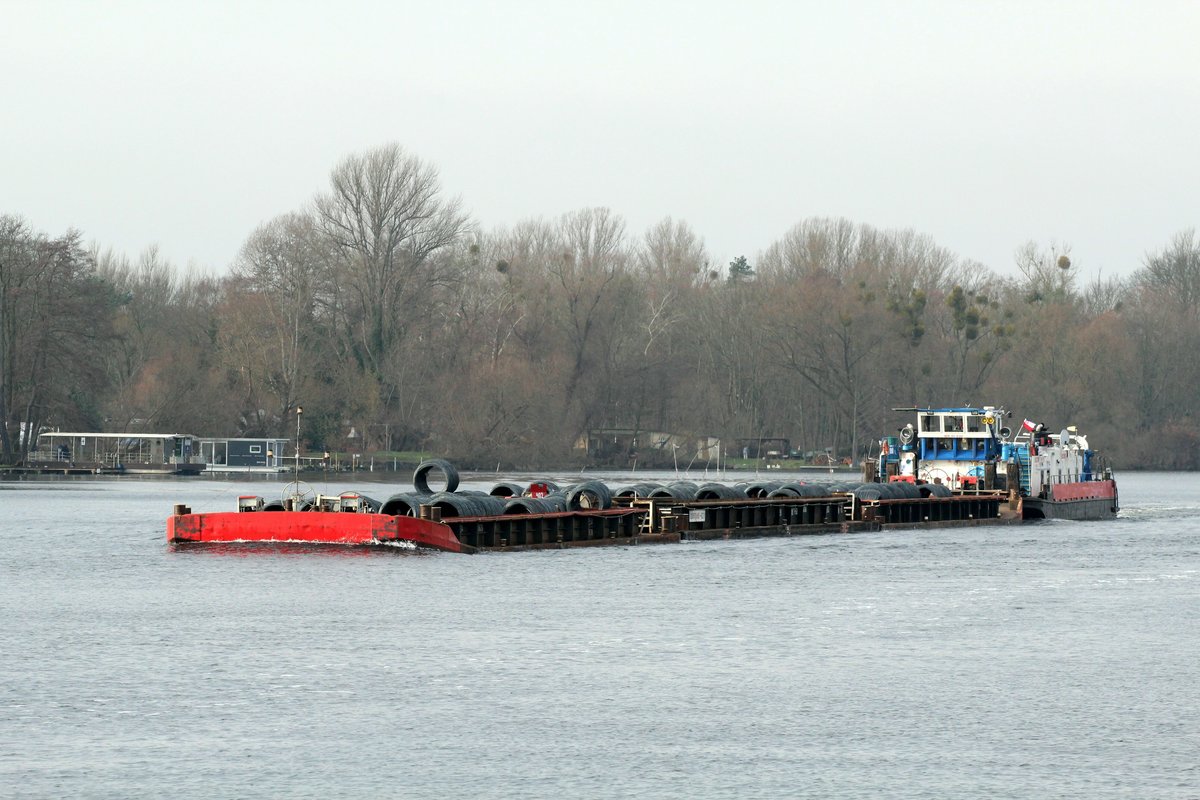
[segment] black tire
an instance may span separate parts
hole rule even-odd
[[[447,484],[442,491],[447,492],[454,492],[459,484],[459,474],[451,463],[442,459],[430,459],[420,463],[413,474],[413,485],[417,493],[426,495],[433,494],[428,483],[428,474],[435,470],[441,472]]]
[[[728,499],[745,499],[746,495],[744,489],[739,489],[735,487],[724,484],[713,482],[700,485],[697,489],[696,500],[703,500]]]
[[[564,512],[568,509],[566,499],[563,495],[550,495],[543,498],[519,497],[509,499],[506,503],[503,513],[507,515],[512,514],[544,514]]]
[[[419,495],[412,493],[399,493],[389,497],[382,503],[379,513],[392,516],[408,516],[415,517],[419,516],[419,506],[429,500],[429,495]]]
[[[877,501],[885,498],[881,487],[886,484],[862,484],[853,491],[854,496],[861,502]]]
[[[642,498],[649,497],[654,490],[661,488],[661,484],[649,482],[628,485],[621,487],[614,493],[614,497],[621,498]]]
[[[687,500],[694,500],[699,487],[694,483],[687,481],[676,481],[653,491],[649,497],[656,498]]]
[[[747,496],[751,498],[764,498],[769,496],[771,492],[776,490],[782,486],[782,482],[778,481],[757,481],[749,484],[746,489]]]
[[[458,516],[496,516],[504,513],[507,500],[487,495],[466,495],[458,493],[441,492],[426,499],[429,504],[441,508],[442,518]]]
[[[586,510],[609,509],[612,504],[612,493],[610,488],[601,481],[586,481],[572,487],[566,495],[568,507],[573,510]]]

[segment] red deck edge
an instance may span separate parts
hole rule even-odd
[[[413,517],[358,513],[298,511],[267,511],[263,512],[222,512],[174,515],[167,520],[167,541],[173,543],[298,542],[326,544],[362,545],[384,542],[407,541],[419,546],[450,552],[472,553],[475,549],[461,543],[449,526]]]
[[[1053,501],[1064,501],[1094,499],[1112,499],[1116,497],[1116,491],[1115,482],[1110,480],[1089,481],[1070,483],[1052,484],[1050,496]]]

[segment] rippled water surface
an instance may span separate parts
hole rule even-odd
[[[1122,517],[1105,523],[1050,522],[1018,527],[899,532],[463,556],[399,551],[169,550],[163,523],[177,501],[199,510],[232,510],[238,493],[276,494],[279,484],[186,480],[77,480],[0,482],[0,797],[616,797],[733,798],[824,797],[1200,797],[1200,476],[1131,473],[1121,477]],[[386,487],[336,485],[386,497]]]

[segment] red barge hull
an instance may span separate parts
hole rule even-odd
[[[366,545],[407,542],[419,547],[458,553],[473,553],[475,548],[461,543],[450,527],[440,523],[413,517],[365,513],[325,513],[309,511],[264,511],[253,513],[227,512],[175,514],[167,519],[167,540],[175,544],[202,543],[238,543],[296,542],[345,545]]]

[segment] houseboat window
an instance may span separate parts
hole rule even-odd
[[[980,433],[984,432],[983,415],[967,415],[967,431],[973,433]]]
[[[939,433],[942,431],[940,419],[937,415],[931,414],[919,416],[919,432],[924,433]]]
[[[948,415],[944,417],[945,431],[948,432],[961,432],[963,429],[963,417],[958,415]]]

